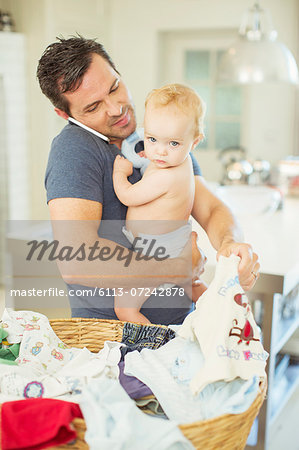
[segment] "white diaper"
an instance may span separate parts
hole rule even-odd
[[[142,249],[142,253],[150,257],[155,255],[158,249],[162,247],[166,249],[164,256],[168,256],[169,258],[173,258],[178,257],[181,252],[185,246],[190,236],[192,228],[191,222],[190,220],[187,224],[171,232],[163,234],[157,235],[153,235],[138,233],[139,239],[136,246],[136,250]],[[122,230],[123,233],[131,244],[133,244],[135,239],[132,232],[123,227]],[[163,290],[172,288],[175,285],[172,283],[164,283],[157,288]]]
[[[190,234],[192,230],[191,222],[190,220],[187,224],[171,232],[162,234],[150,235],[151,234],[138,233],[138,238],[136,249],[142,249],[142,253],[148,256],[154,256],[159,248],[163,247],[166,249],[165,256],[172,258],[178,257],[188,241]],[[123,227],[122,230],[123,233],[131,244],[133,244],[135,239],[132,232]]]

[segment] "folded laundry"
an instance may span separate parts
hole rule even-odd
[[[68,443],[76,438],[76,432],[72,426],[71,423],[74,418],[83,418],[79,405],[74,403],[51,399],[29,399],[3,403],[1,413],[1,420],[2,424],[1,428],[1,446],[2,450],[14,450],[18,449],[35,450]]]

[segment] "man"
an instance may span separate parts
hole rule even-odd
[[[107,246],[114,255],[121,245],[129,247],[120,231],[126,215],[126,207],[119,202],[113,190],[112,173],[114,159],[120,152],[122,141],[134,132],[136,125],[135,113],[131,95],[109,56],[101,44],[79,37],[62,39],[48,46],[39,62],[37,74],[41,89],[54,105],[57,114],[70,122],[53,141],[46,174],[47,199],[55,236],[65,243],[66,236],[79,245],[82,240],[92,249],[97,241],[100,247]],[[145,278],[151,278],[153,287],[165,282],[179,281],[180,275],[186,273],[184,257],[157,263],[141,260],[131,254],[129,267],[119,258],[103,262],[103,258],[95,260],[84,268],[76,260],[71,264],[59,263],[63,278],[68,284],[72,315],[84,317],[116,318],[113,309],[113,296],[122,293],[114,289],[130,289],[130,277],[135,277],[132,286],[148,286],[149,282]],[[228,208],[205,187],[197,162],[193,159],[195,182],[195,199],[192,215],[205,230],[218,253],[227,256],[234,253],[240,256],[239,275],[242,286],[247,290],[254,286],[259,268],[258,258],[249,245],[240,243],[240,232]],[[169,299],[152,296],[141,309],[152,323],[181,323],[190,309],[190,300],[186,295]],[[97,287],[103,289],[95,296],[77,294],[82,285],[92,288]],[[135,168],[129,182],[134,183],[140,179],[140,172]],[[196,251],[196,238],[193,234],[193,255],[196,260],[200,259]]]

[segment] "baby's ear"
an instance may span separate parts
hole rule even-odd
[[[199,134],[194,140],[192,146],[192,150],[196,147],[203,138],[204,137],[203,134]]]

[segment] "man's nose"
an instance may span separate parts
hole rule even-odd
[[[119,116],[121,115],[123,111],[123,107],[117,102],[111,101],[110,99],[106,99],[106,102],[107,114],[112,117],[113,116]]]

